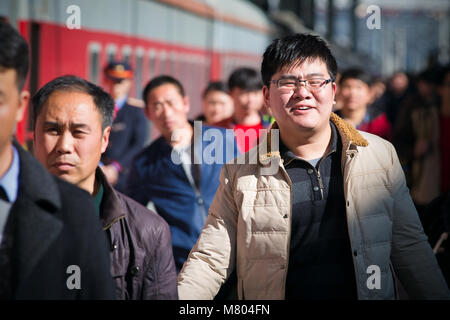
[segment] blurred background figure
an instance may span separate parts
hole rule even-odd
[[[409,79],[405,72],[400,71],[393,74],[389,81],[388,87],[385,93],[381,98],[381,107],[386,114],[389,121],[393,126],[396,122],[398,113],[401,105],[406,97],[410,92]]]
[[[437,93],[440,99],[439,131],[440,163],[441,177],[440,181],[441,190],[441,194],[428,204],[424,205],[420,213],[420,217],[426,233],[430,242],[447,283],[450,283],[450,187],[450,64],[437,72]]]
[[[264,103],[263,107],[262,108],[262,115],[263,123],[267,123],[268,127],[269,126],[275,121],[275,119],[269,106],[268,106]]]
[[[438,87],[438,93],[440,97],[441,101],[440,108],[440,140],[441,162],[441,174],[442,178],[441,185],[441,191],[444,193],[450,191],[450,64],[447,67],[443,69],[440,75]]]
[[[228,124],[228,120],[233,114],[234,110],[233,101],[229,94],[227,85],[221,81],[217,81],[215,82],[210,82],[204,91],[202,97],[203,98],[202,105],[202,109],[203,113],[197,120],[205,121],[206,124],[212,126],[226,127]]]
[[[412,197],[420,214],[424,206],[440,195],[441,187],[441,171],[440,144],[439,140],[440,132],[440,112],[435,88],[435,84],[437,75],[433,70],[429,69],[420,73],[417,77],[415,83],[417,88],[416,92],[408,95],[402,105],[395,125],[393,141],[406,175],[408,185],[409,185]]]
[[[389,140],[391,135],[391,126],[387,119],[386,114],[371,106],[369,102],[373,101],[373,96],[371,90],[371,79],[369,75],[361,69],[353,68],[343,72],[339,81],[339,99],[341,103],[341,108],[336,113],[359,130],[375,134],[385,139]]]
[[[450,206],[450,191],[447,191],[434,200],[425,207],[420,217],[426,234],[432,247],[439,265],[445,278],[447,283],[450,283]]]
[[[331,111],[335,112],[341,109],[342,107],[342,99],[340,93],[340,84],[341,72],[338,71],[336,75],[335,84],[336,82],[336,87],[335,102],[333,105],[333,110]]]
[[[381,98],[386,91],[386,85],[383,79],[378,77],[377,77],[373,79],[370,85],[370,89],[372,98],[371,103],[373,103]]]
[[[128,63],[123,61],[113,61],[107,65],[104,71],[105,75],[107,89],[113,98],[115,103],[114,118],[109,139],[109,144],[106,152],[102,155],[103,171],[108,180],[118,191],[123,192],[125,186],[127,174],[133,158],[144,146],[147,141],[149,134],[149,125],[144,113],[141,105],[137,103],[136,99],[130,99],[129,95],[132,85],[133,71]]]
[[[214,128],[213,131],[220,133],[211,141],[208,131],[212,128],[203,123],[199,127],[187,119],[190,106],[190,99],[185,93],[183,85],[176,79],[170,76],[163,75],[154,78],[148,82],[144,89],[143,96],[146,104],[145,111],[146,115],[156,126],[161,136],[140,152],[133,161],[127,183],[127,195],[147,207],[151,208],[167,221],[171,229],[173,252],[178,273],[192,248],[195,243],[208,215],[208,210],[219,184],[219,177],[222,165],[236,156],[237,152],[233,137],[226,134],[224,128]],[[217,150],[215,154],[222,154],[223,159],[208,159],[206,150],[211,150],[217,144],[224,150]],[[222,139],[218,144],[217,139]]]
[[[240,152],[245,153],[256,145],[262,129],[266,128],[270,125],[270,121],[265,121],[262,115],[262,110],[264,103],[262,92],[263,84],[259,72],[253,68],[243,67],[233,71],[228,80],[228,85],[234,104],[234,113],[232,118],[230,127],[234,128],[237,144]]]
[[[450,66],[428,68],[417,75],[414,82],[407,91],[403,103],[399,105],[399,111],[394,130],[394,142],[407,179],[407,182],[424,228],[447,283],[450,283],[450,179]]]

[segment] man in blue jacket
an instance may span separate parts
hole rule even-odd
[[[146,85],[143,95],[146,106],[144,110],[147,116],[161,132],[161,136],[136,156],[130,170],[126,193],[140,203],[158,212],[167,222],[171,229],[173,250],[177,271],[179,271],[196,241],[205,222],[210,204],[219,185],[219,176],[222,165],[236,156],[237,152],[232,131],[203,125],[199,122],[190,123],[187,116],[190,106],[189,101],[180,82],[172,77],[163,75],[153,79]]]

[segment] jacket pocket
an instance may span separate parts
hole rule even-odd
[[[386,254],[390,254],[390,249],[392,238],[392,222],[389,216],[386,212],[380,212],[371,214],[360,217],[359,222],[360,230],[363,238],[364,246],[367,247],[387,246],[389,249]],[[389,262],[385,261],[385,265]]]

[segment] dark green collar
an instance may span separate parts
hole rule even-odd
[[[104,188],[102,183],[100,183],[100,187],[99,187],[98,191],[94,197],[94,201],[96,206],[98,216],[100,216],[100,209],[104,192]]]

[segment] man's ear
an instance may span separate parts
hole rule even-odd
[[[24,113],[28,104],[30,98],[30,94],[29,91],[23,90],[22,90],[19,96],[19,107],[17,111],[16,118],[16,122],[20,122],[23,118]]]
[[[109,142],[109,137],[111,129],[110,125],[109,127],[108,125],[103,131],[102,141],[101,152],[102,153],[104,153],[106,150],[108,146]]]
[[[268,107],[270,107],[270,102],[269,104],[270,96],[270,90],[268,86],[264,85],[262,90],[263,94],[264,104]]]
[[[332,82],[332,87],[333,95],[333,99],[335,97],[337,88],[336,82]]]
[[[190,109],[190,101],[189,96],[185,96],[183,99],[185,113],[188,114],[188,113]]]
[[[153,121],[151,111],[150,113],[150,108],[146,103],[143,109],[143,111],[146,117],[149,121]]]

